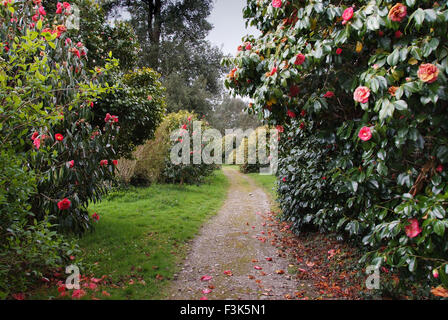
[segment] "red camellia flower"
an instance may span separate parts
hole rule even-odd
[[[296,57],[296,59],[294,63],[296,65],[302,65],[305,61],[306,58],[304,57],[306,56],[301,53],[299,53]]]
[[[436,170],[438,173],[442,173],[443,171],[443,167],[444,166],[440,165],[436,168]]]
[[[113,160],[112,162],[114,166],[117,166],[118,164],[118,160]]]
[[[57,134],[56,133],[55,138],[57,141],[62,141],[64,138],[62,134]]]
[[[187,125],[185,123],[182,127],[182,129],[186,130],[187,129]]]
[[[280,8],[282,5],[282,1],[280,0],[272,0],[272,6],[275,8]]]
[[[71,201],[66,198],[62,200],[57,203],[57,205],[59,209],[59,210],[63,211],[64,210],[68,210],[71,206]]]
[[[39,133],[38,132],[34,132],[31,137],[31,140],[35,140],[39,135]]]
[[[398,3],[392,7],[389,12],[388,17],[391,21],[400,22],[407,16],[407,7],[404,5],[400,3]]]
[[[354,11],[352,7],[348,7],[350,8],[345,9],[345,11],[344,11],[342,16],[343,20],[342,24],[344,24],[344,25],[353,17]]]
[[[300,114],[302,116],[300,117],[305,117],[306,115],[306,111],[304,110],[302,110]]]
[[[42,16],[46,16],[46,12],[44,8],[45,7],[40,6],[38,10],[39,14]]]
[[[429,64],[421,64],[417,73],[419,79],[424,82],[429,83],[431,83],[435,82],[438,78],[439,73],[439,69],[435,65],[431,64],[427,63]]]
[[[305,128],[305,124],[302,122],[299,126],[299,128],[303,130]]]
[[[271,71],[270,74],[270,76],[272,76],[277,72],[277,68],[278,67],[274,66]]]
[[[324,95],[325,98],[333,98],[335,96],[334,92],[330,91],[327,91]]]
[[[108,160],[101,160],[100,162],[100,166],[107,166],[108,164]]]
[[[367,103],[369,99],[370,95],[370,90],[369,88],[364,86],[361,86],[357,88],[354,93],[354,100],[361,103]]]
[[[411,238],[414,238],[418,236],[422,231],[422,230],[419,225],[419,223],[417,219],[410,219],[407,221],[411,224],[405,227],[405,229],[406,235]]]
[[[342,49],[341,48],[337,48],[336,53],[338,55],[340,55],[342,53]]]
[[[372,133],[370,128],[365,126],[365,127],[362,128],[359,133],[358,136],[362,141],[369,141],[372,137]]]
[[[278,132],[283,133],[284,131],[284,127],[280,125],[277,125],[276,128]]]
[[[293,111],[289,110],[288,109],[287,114],[290,118],[295,118],[296,116],[296,115]]]
[[[92,215],[92,219],[96,221],[97,223],[99,221],[100,217],[97,213],[95,213]]]
[[[247,50],[251,50],[252,48],[252,47],[250,42],[247,42],[245,48]]]
[[[286,182],[286,177],[283,177],[282,181],[285,182]]]
[[[75,164],[74,160],[72,160],[68,162],[70,168],[73,168]]]
[[[292,97],[296,97],[299,93],[300,90],[298,86],[296,85],[292,85],[290,88],[290,96]]]
[[[107,112],[105,119],[105,121],[106,123],[111,122],[117,123],[118,121],[118,117],[113,115],[111,115],[108,113]]]
[[[394,35],[396,39],[397,38],[398,39],[402,37],[403,34],[402,33],[400,30],[397,30]]]

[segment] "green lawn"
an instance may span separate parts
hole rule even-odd
[[[96,291],[86,290],[89,294],[84,298],[92,298],[92,291],[95,297],[103,299],[160,299],[164,297],[164,290],[177,269],[177,264],[186,256],[187,241],[194,237],[202,224],[219,210],[226,196],[228,183],[222,171],[216,171],[205,184],[200,186],[176,185],[154,185],[147,188],[136,188],[115,192],[100,203],[88,208],[91,213],[97,212],[101,218],[93,232],[86,235],[80,240],[84,263],[94,266],[94,274],[96,278],[107,276],[105,282]],[[110,298],[102,295],[103,289],[110,293]]]
[[[267,192],[268,192],[271,197],[272,200],[275,200],[277,196],[276,193],[276,183],[275,185],[276,180],[276,176],[272,175],[261,175],[258,173],[251,173],[247,175],[249,176],[261,187]]]

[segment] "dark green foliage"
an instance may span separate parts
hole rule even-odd
[[[285,1],[279,9],[273,8],[270,1],[260,2],[249,0],[244,16],[264,33],[259,39],[248,38],[252,48],[243,47],[236,58],[226,63],[236,65],[225,84],[240,95],[250,95],[255,101],[253,110],[274,125],[286,125],[280,149],[279,184],[279,200],[286,218],[294,224],[297,232],[310,227],[324,231],[337,231],[363,245],[366,253],[362,262],[388,268],[402,279],[388,289],[411,296],[411,291],[397,291],[397,284],[407,289],[417,286],[427,295],[432,287],[441,284],[448,287],[447,222],[446,214],[448,193],[446,168],[448,159],[448,140],[446,80],[448,53],[446,46],[448,25],[447,3],[404,1],[408,13],[398,22],[388,17],[395,1],[357,1],[352,18],[343,24],[340,16],[354,2],[316,1]],[[355,89],[366,86],[371,93],[366,103],[356,102]],[[427,63],[438,71],[438,77],[426,78],[420,73]],[[371,129],[372,137],[364,142],[358,136],[362,127]],[[305,55],[303,64],[295,63],[298,53]],[[439,278],[433,277],[432,271],[438,271]],[[292,94],[297,88],[300,94]]]
[[[116,151],[119,158],[124,157],[130,158],[137,145],[143,145],[145,141],[154,137],[154,133],[161,121],[165,110],[164,89],[159,81],[160,75],[151,69],[147,68],[141,68],[127,73],[122,76],[116,74],[113,81],[118,87],[116,90],[105,95],[96,103],[93,109],[95,114],[94,125],[101,126],[107,113],[118,116],[120,125],[120,130],[118,134],[115,138],[117,145]]]

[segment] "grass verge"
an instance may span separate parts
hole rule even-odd
[[[85,296],[81,299],[148,299],[152,300],[164,298],[164,291],[178,268],[178,264],[186,255],[188,243],[198,232],[202,224],[219,210],[226,197],[228,182],[220,169],[210,177],[207,182],[199,186],[189,185],[154,185],[147,188],[133,188],[112,193],[100,203],[92,206],[88,209],[92,213],[97,212],[100,216],[100,220],[93,231],[78,241],[84,255],[73,262],[81,260],[84,265],[92,266],[84,288]],[[104,278],[90,286],[92,274],[97,279]],[[55,288],[55,297],[59,296]]]
[[[277,196],[276,191],[276,185],[275,183],[277,178],[273,175],[261,175],[258,173],[249,173],[248,176],[252,178],[255,182],[267,192],[268,192],[271,197],[272,200],[276,200]]]

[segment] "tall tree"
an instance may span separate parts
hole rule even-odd
[[[213,113],[209,119],[210,124],[215,128],[221,131],[222,134],[225,134],[225,129],[241,129],[245,130],[250,128],[254,129],[264,124],[256,115],[251,115],[245,112],[244,109],[247,108],[247,104],[242,100],[238,98],[232,98],[228,96],[224,96],[222,103],[216,107]]]
[[[142,49],[139,63],[143,66],[149,66],[162,74],[162,80],[167,89],[167,111],[176,111],[180,109],[195,111],[201,115],[207,115],[212,109],[212,100],[220,94],[222,89],[221,76],[224,70],[220,63],[223,55],[220,49],[210,44],[205,38],[213,27],[207,20],[212,8],[213,0],[108,0],[103,6],[114,18],[126,11],[130,14],[130,22],[134,27]]]

